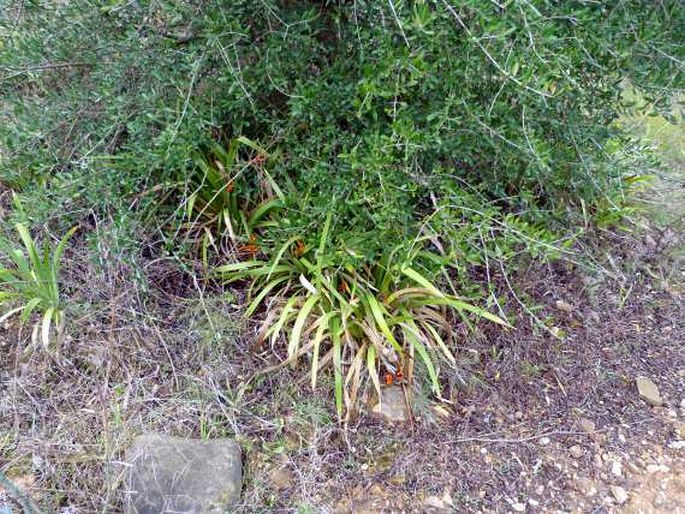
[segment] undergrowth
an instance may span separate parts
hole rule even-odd
[[[72,228],[52,249],[50,243],[36,244],[24,223],[17,223],[14,227],[23,247],[22,248],[0,238],[0,258],[8,262],[6,268],[0,260],[0,305],[4,311],[0,316],[0,323],[15,315],[19,316],[22,323],[27,322],[34,311],[40,312],[40,320],[34,324],[31,339],[34,346],[40,342],[45,349],[50,349],[51,338],[58,344],[63,332],[65,319],[63,303],[60,298],[60,287],[58,281],[60,264],[66,246],[77,227]],[[23,210],[20,203],[16,201],[18,210]]]

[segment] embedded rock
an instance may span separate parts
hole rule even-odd
[[[128,453],[127,461],[130,466],[127,479],[128,496],[127,513],[132,514],[187,513],[224,513],[239,501],[242,484],[242,472],[241,451],[239,445],[231,439],[197,440],[155,435],[137,437]]]

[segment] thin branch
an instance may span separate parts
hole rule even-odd
[[[0,81],[10,80],[11,79],[21,75],[36,71],[45,71],[53,69],[67,68],[72,67],[83,67],[94,66],[94,63],[82,62],[67,62],[65,63],[51,63],[40,65],[29,66],[21,70],[16,71],[10,75],[3,77]],[[105,62],[97,64],[111,64],[106,62]]]
[[[534,88],[523,83],[513,75],[502,67],[498,62],[488,51],[485,47],[473,34],[469,29],[455,10],[446,0],[441,1],[456,20],[472,41],[477,45],[487,58],[497,69],[504,76],[525,89],[541,96],[544,98],[551,98],[553,95]]]
[[[407,47],[410,48],[410,45],[402,26],[402,24],[398,16],[396,11],[392,0],[388,0],[388,3],[392,12],[396,22],[400,30],[402,36],[404,40]]]

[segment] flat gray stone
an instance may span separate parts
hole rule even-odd
[[[410,416],[402,387],[393,385],[381,388],[381,401],[373,407],[373,412],[388,422],[393,423],[400,423],[408,421]]]
[[[636,383],[638,393],[643,399],[652,405],[657,406],[661,406],[663,402],[658,388],[654,382],[648,378],[642,377],[638,377]]]
[[[228,439],[200,440],[155,435],[144,435],[135,439],[127,455],[127,461],[130,466],[126,483],[128,490],[127,514],[222,513],[239,501],[242,485],[242,464],[240,447],[235,441]]]

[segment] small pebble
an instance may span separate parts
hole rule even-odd
[[[539,506],[539,502],[536,500],[532,498],[528,500],[528,502],[531,506],[535,507]]]
[[[650,464],[646,466],[646,469],[647,473],[652,474],[654,474],[660,471],[660,466],[656,464]]]
[[[594,422],[586,418],[583,418],[579,420],[578,425],[581,430],[582,431],[588,433],[592,433],[595,431],[596,427]]]
[[[540,444],[544,446],[548,445],[551,443],[551,439],[548,437],[544,437],[540,439]]]
[[[641,471],[639,467],[634,463],[632,462],[628,462],[627,465],[628,469],[633,473],[635,474],[639,474]]]
[[[513,503],[511,506],[514,511],[519,512],[523,512],[527,509],[526,508],[525,504],[521,503]]]
[[[625,489],[619,486],[611,486],[611,492],[617,503],[621,505],[625,503],[628,499],[628,494]]]
[[[595,487],[593,482],[589,479],[585,477],[580,477],[575,480],[575,487],[577,491],[584,495],[589,497],[593,496],[597,493],[597,489]]]
[[[664,505],[666,501],[666,498],[664,492],[660,492],[656,494],[652,503],[654,507],[660,507]]]
[[[578,459],[582,457],[584,453],[583,448],[579,445],[575,445],[570,448],[569,447],[569,452],[572,457],[576,459]]]
[[[621,477],[622,475],[622,467],[621,463],[617,461],[613,461],[611,465],[611,471],[613,475],[617,477]]]

